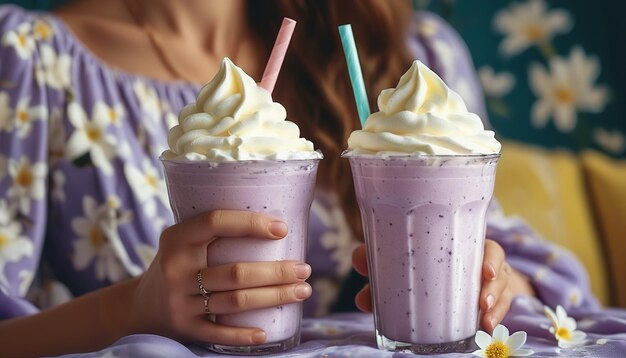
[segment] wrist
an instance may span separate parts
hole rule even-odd
[[[138,333],[137,325],[133,320],[132,310],[133,304],[133,297],[136,289],[138,278],[133,278],[118,283],[106,289],[106,293],[102,298],[100,302],[98,314],[106,334],[110,341],[115,341],[124,336],[136,333]]]

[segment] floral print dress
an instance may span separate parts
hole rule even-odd
[[[163,82],[127,73],[107,66],[97,58],[53,14],[28,12],[17,6],[0,6],[0,192],[0,320],[31,314],[76,296],[142,273],[154,258],[160,232],[173,222],[158,156],[167,146],[167,130],[177,122],[176,113],[186,104],[194,101],[199,87],[185,83]],[[585,271],[571,254],[540,239],[521,222],[503,217],[494,202],[489,212],[488,235],[505,247],[510,264],[531,278],[540,298],[552,307],[560,304],[569,309],[598,306],[587,285]],[[357,244],[348,227],[336,199],[326,193],[318,193],[311,210],[308,258],[314,273],[311,281],[316,296],[307,301],[307,314],[326,314],[334,301],[342,279],[350,270],[351,251]],[[469,108],[485,118],[478,82],[466,49],[457,34],[439,18],[427,13],[418,13],[410,28],[407,40],[415,56],[434,69],[465,99]]]

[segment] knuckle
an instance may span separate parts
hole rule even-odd
[[[231,305],[236,309],[242,309],[246,307],[248,299],[248,294],[244,291],[235,291],[231,293],[230,297]]]
[[[256,213],[250,213],[249,216],[249,224],[251,228],[257,228],[261,227],[262,221],[263,221],[260,215]]]
[[[230,274],[232,282],[238,285],[244,284],[246,280],[247,276],[247,271],[246,266],[240,263],[235,263],[237,264],[233,264],[230,270]]]
[[[290,279],[290,268],[288,268],[288,265],[283,263],[275,266],[275,274],[278,280],[285,281]]]
[[[293,295],[292,296],[293,291],[293,287],[289,286],[287,287],[283,287],[277,290],[277,300],[279,304],[285,304],[290,302]]]
[[[213,210],[215,211],[211,211],[206,214],[206,221],[208,226],[211,227],[218,227],[222,224],[223,220],[223,212],[220,210]]]

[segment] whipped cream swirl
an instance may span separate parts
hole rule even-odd
[[[447,155],[492,154],[500,152],[501,145],[494,137],[494,132],[485,129],[479,116],[468,111],[462,98],[456,93],[447,87],[443,80],[417,59],[408,71],[401,77],[397,87],[383,90],[378,97],[379,112],[373,113],[368,117],[362,130],[356,130],[349,137],[347,155],[357,154],[386,156],[393,155]]]
[[[270,93],[256,84],[254,80],[227,58],[223,59],[219,71],[212,80],[200,90],[196,102],[188,105],[181,110],[178,118],[179,124],[171,128],[168,137],[169,149],[162,154],[165,159],[191,160],[206,160],[218,162],[244,160],[277,160],[318,159],[322,157],[320,152],[314,150],[312,142],[300,137],[299,127],[294,123],[286,120],[286,110],[281,104],[273,102]]]

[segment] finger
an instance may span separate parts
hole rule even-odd
[[[499,299],[504,291],[508,285],[509,281],[509,274],[504,269],[505,265],[501,266],[501,271],[497,274],[495,279],[491,280],[484,280],[482,285],[480,299],[480,307],[483,312],[488,312],[498,303]]]
[[[303,281],[309,277],[311,273],[311,268],[308,264],[296,261],[278,261],[274,262],[253,262],[226,264],[202,269],[203,285],[208,291],[229,291],[246,288],[281,285],[299,282]],[[198,289],[190,285],[190,289],[197,293]]]
[[[358,273],[364,276],[368,276],[367,259],[366,252],[366,248],[364,244],[359,245],[353,252],[352,257],[352,262],[355,269]]]
[[[496,277],[498,272],[500,272],[501,266],[505,259],[505,253],[502,247],[496,242],[492,240],[488,239],[485,242],[485,249],[483,263],[483,280],[494,280]]]
[[[311,286],[305,282],[300,283],[280,286],[263,287],[222,292],[211,292],[208,304],[208,308],[211,313],[216,315],[234,313],[252,310],[261,308],[274,307],[302,301],[310,296],[312,292]],[[201,296],[194,296],[195,300],[196,312],[204,314],[204,298]]]
[[[511,306],[512,296],[509,290],[505,289],[500,296],[497,302],[493,308],[488,312],[483,315],[482,324],[483,328],[487,330],[488,332],[492,332],[496,325],[500,323],[508,312]]]
[[[261,329],[252,327],[248,328],[236,327],[219,325],[210,321],[205,316],[192,318],[191,328],[189,334],[193,340],[203,342],[217,344],[236,346],[241,346],[254,345],[264,343],[267,337],[265,332]]]
[[[161,244],[166,245],[174,243],[203,244],[208,244],[213,241],[216,237],[255,237],[267,239],[280,239],[287,235],[288,231],[287,225],[280,219],[260,213],[247,211],[227,210],[217,210],[197,215],[191,218],[170,227],[165,230],[161,237]]]
[[[357,307],[362,311],[367,312],[372,312],[372,307],[371,292],[370,285],[366,284],[355,296],[355,303]]]

